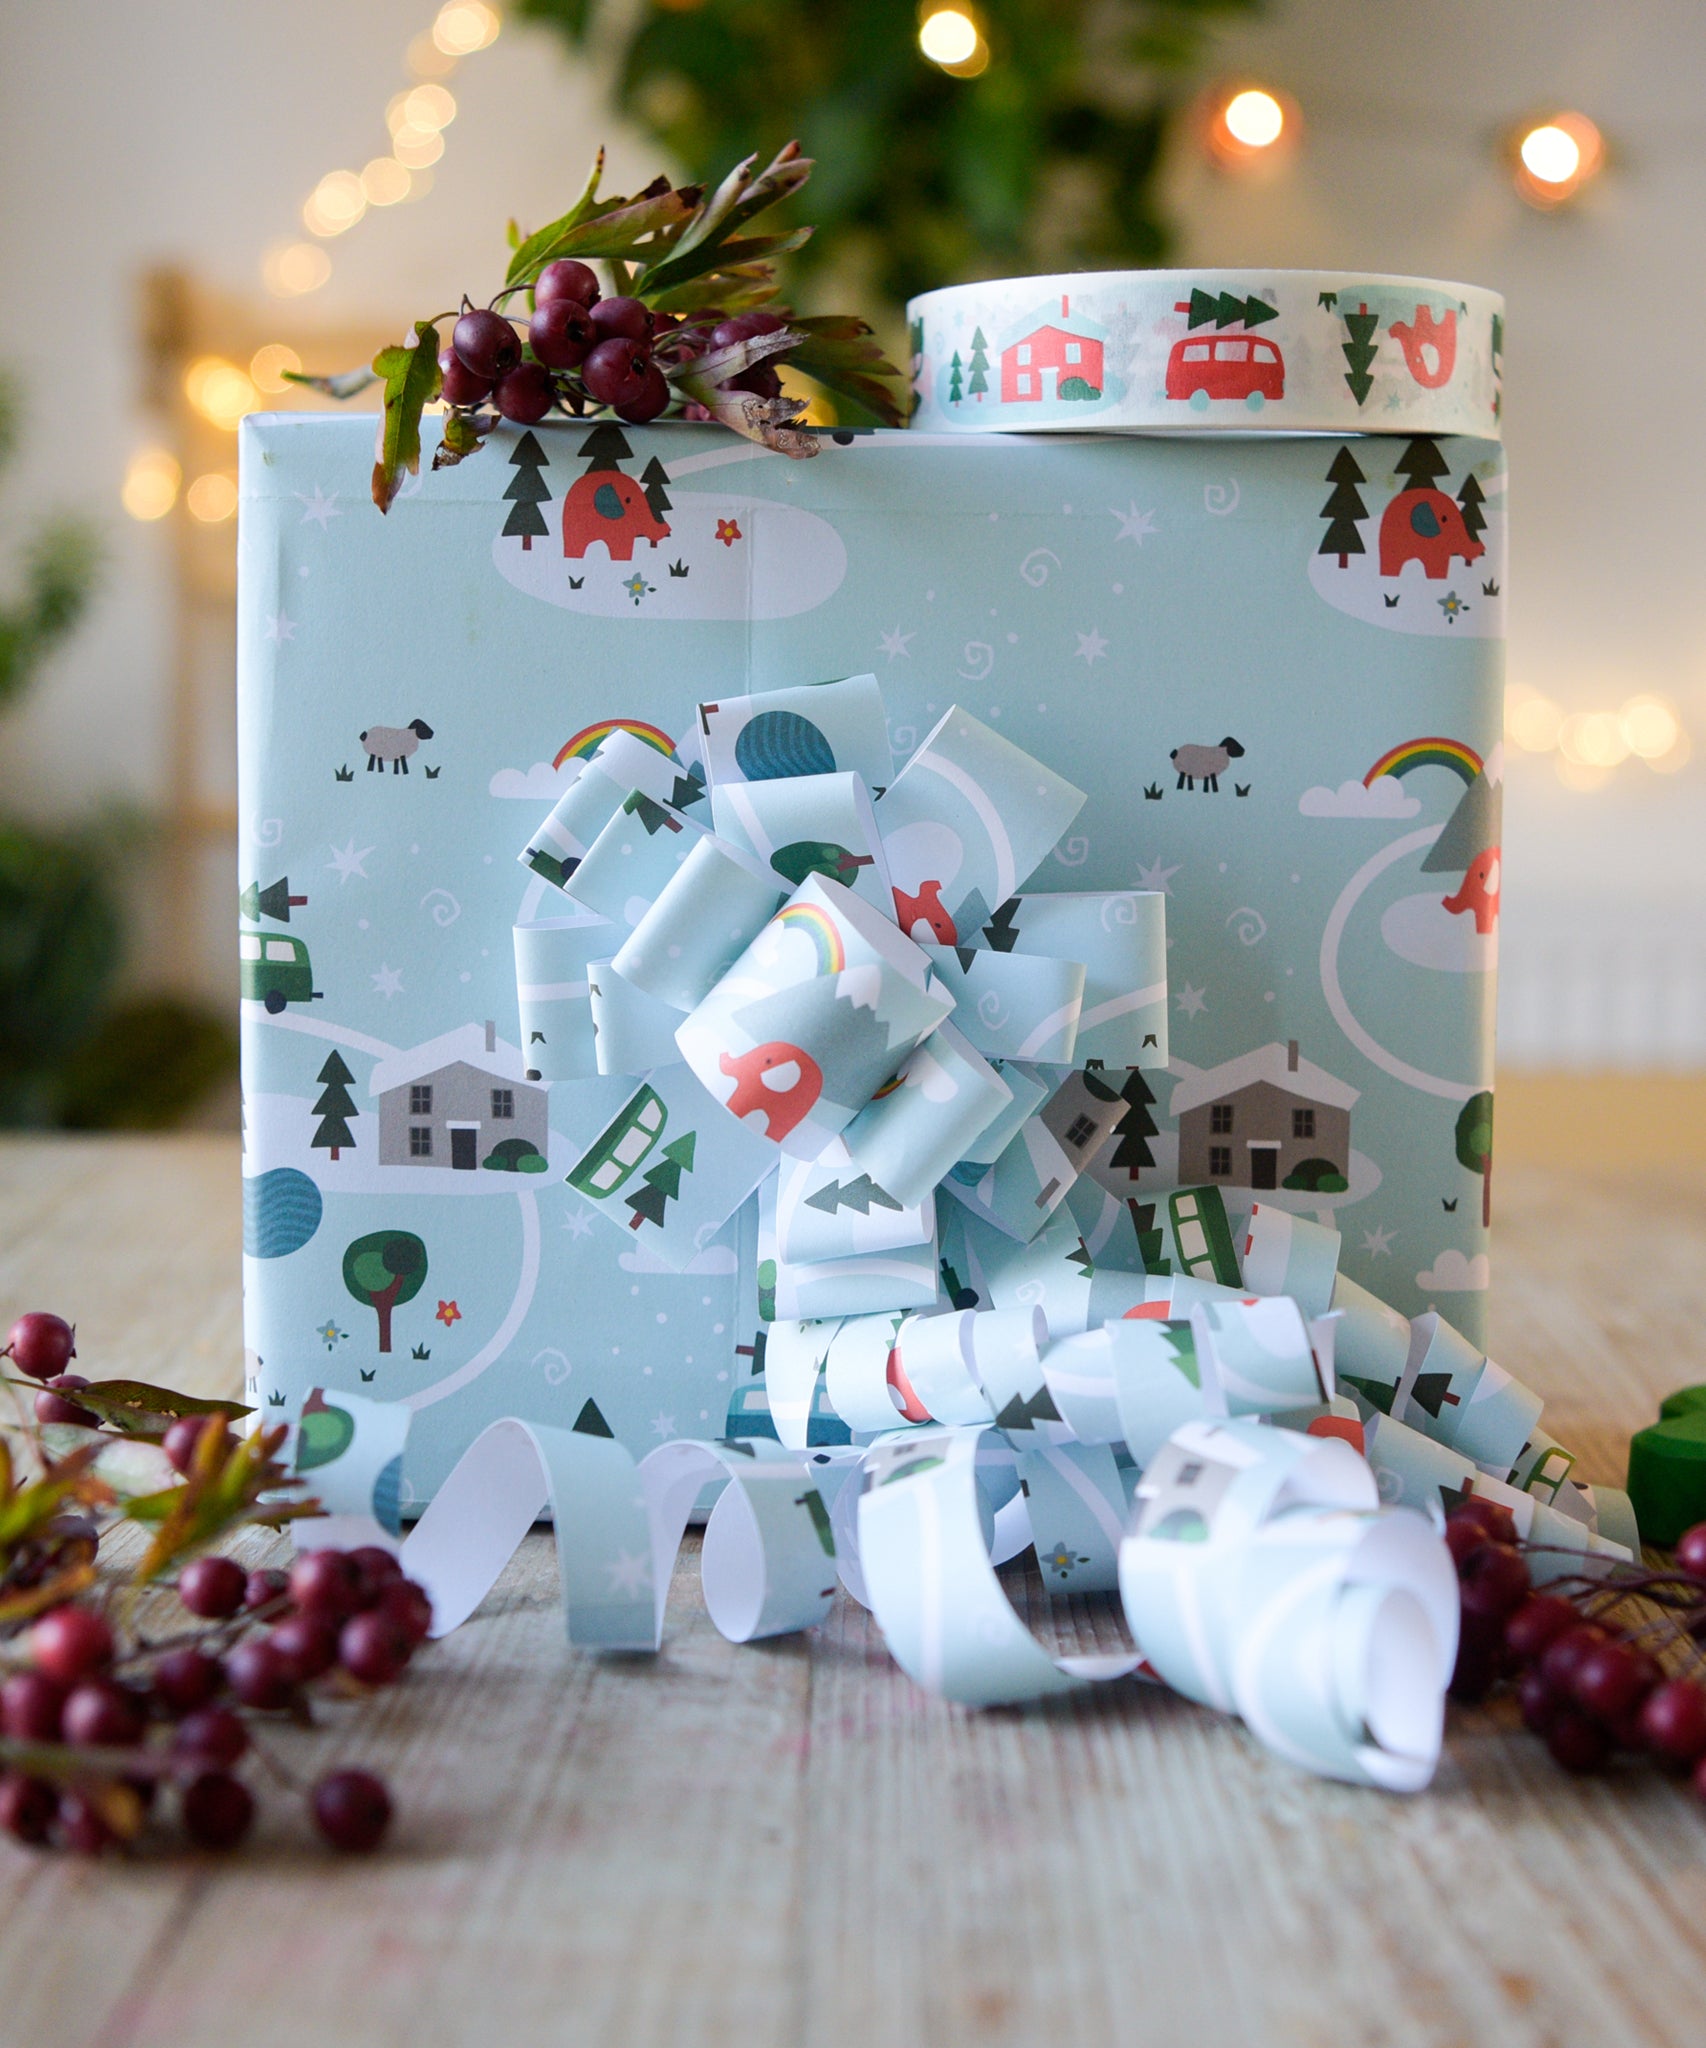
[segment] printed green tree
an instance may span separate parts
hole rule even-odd
[[[1348,366],[1345,381],[1360,408],[1373,385],[1369,369],[1378,351],[1378,342],[1374,339],[1378,326],[1378,315],[1369,312],[1365,304],[1361,304],[1355,313],[1345,313],[1343,317],[1350,339],[1340,347]]]
[[[311,1112],[321,1120],[311,1141],[311,1149],[329,1149],[330,1160],[336,1162],[341,1148],[354,1148],[355,1142],[347,1120],[360,1114],[348,1091],[348,1085],[354,1078],[338,1052],[334,1049],[316,1078],[325,1085]]]
[[[1341,446],[1325,477],[1334,487],[1319,515],[1331,522],[1318,551],[1321,555],[1336,555],[1340,569],[1347,567],[1349,555],[1365,553],[1365,546],[1356,522],[1368,516],[1368,509],[1356,487],[1367,480],[1347,446]]]
[[[504,537],[520,537],[524,550],[530,550],[533,537],[544,537],[549,530],[538,505],[550,500],[552,494],[540,474],[549,461],[535,435],[530,430],[522,436],[508,461],[518,472],[504,494],[504,500],[514,505],[502,531]]]
[[[1488,523],[1482,508],[1485,495],[1472,470],[1466,477],[1457,497],[1465,528],[1472,540],[1478,539]]]
[[[604,422],[593,428],[577,450],[579,457],[587,462],[587,474],[603,471],[618,471],[623,460],[631,456],[632,450],[620,427],[610,422]]]
[[[969,369],[970,377],[967,387],[968,393],[980,401],[988,389],[987,372],[989,366],[987,352],[987,342],[982,329],[978,327],[974,331]]]
[[[1448,472],[1449,466],[1433,439],[1418,435],[1407,442],[1402,456],[1394,465],[1395,472],[1406,479],[1406,488],[1414,489],[1434,487]]]
[[[632,1213],[629,1228],[637,1230],[644,1221],[661,1227],[665,1220],[668,1202],[679,1196],[683,1175],[692,1171],[697,1133],[690,1132],[664,1148],[657,1163],[648,1171],[640,1188],[626,1202]]]
[[[962,378],[963,366],[959,352],[955,350],[950,362],[950,386],[949,397],[950,403],[960,403],[963,395]]]
[[[660,460],[654,456],[648,463],[640,478],[649,508],[654,516],[661,521],[666,513],[673,507],[666,490],[668,476]]]
[[[1140,1203],[1134,1196],[1127,1199],[1127,1206],[1132,1218],[1140,1259],[1145,1272],[1154,1275],[1169,1274],[1172,1262],[1164,1255],[1166,1236],[1164,1228],[1156,1223],[1157,1203]]]
[[[1132,1181],[1138,1180],[1142,1168],[1156,1164],[1146,1140],[1158,1135],[1158,1127],[1149,1112],[1156,1099],[1141,1068],[1130,1068],[1119,1094],[1129,1107],[1113,1131],[1116,1147],[1108,1162],[1108,1168],[1124,1171]]]
[[[377,1315],[380,1353],[390,1353],[392,1310],[418,1296],[428,1273],[427,1251],[421,1239],[408,1231],[386,1229],[360,1236],[345,1248],[341,1269],[346,1289],[359,1304],[372,1307]]]
[[[1458,1117],[1455,1130],[1455,1146],[1457,1159],[1467,1170],[1479,1174],[1482,1180],[1482,1222],[1484,1227],[1490,1225],[1490,1189],[1493,1160],[1493,1095],[1491,1091],[1480,1091],[1467,1101]]]

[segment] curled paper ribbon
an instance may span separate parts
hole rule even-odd
[[[1366,273],[1149,271],[990,279],[927,293],[909,303],[917,405],[913,428],[950,433],[1252,430],[1258,420],[1268,430],[1498,435],[1505,317],[1502,297],[1479,287]]]

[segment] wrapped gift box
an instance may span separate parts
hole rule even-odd
[[[842,845],[872,793],[957,705],[1087,798],[1025,890],[1164,899],[1166,988],[1148,1069],[1114,1073],[1117,1123],[1087,1096],[1098,1148],[1070,1208],[1096,1260],[1133,1268],[1162,1241],[1171,1189],[1218,1185],[1234,1229],[1253,1201],[1329,1222],[1344,1234],[1339,1271],[1411,1316],[1435,1305],[1472,1340],[1483,1326],[1499,823],[1505,472],[1495,440],[1444,436],[825,434],[816,460],[784,460],[709,426],[504,428],[475,459],[412,483],[386,519],[369,504],[370,418],[295,414],[243,423],[240,587],[241,915],[246,1317],[252,1399],[282,1410],[319,1384],[406,1402],[414,1412],[403,1497],[423,1500],[479,1426],[504,1414],[570,1423],[592,1410],[627,1445],[763,1429],[765,1317],[817,1313],[812,1298],[776,1300],[777,1238],[808,1213],[755,1195],[667,1262],[640,1226],[677,1207],[668,1169],[634,1215],[602,1201],[595,1150],[650,1144],[632,1077],[556,1070],[534,1042],[553,997],[511,932],[554,916],[566,845],[548,824],[610,734],[625,732],[666,779],[655,799],[705,823],[711,738],[694,708],[874,674],[885,745],[785,765],[845,769],[819,832]],[[966,1206],[944,1196],[918,1299],[967,1306]],[[957,1001],[977,1007],[986,958],[937,946]],[[643,1043],[652,1023],[607,987],[600,1030]],[[653,1092],[699,1086],[678,1061]]]

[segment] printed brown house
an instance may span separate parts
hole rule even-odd
[[[548,1146],[548,1094],[546,1088],[526,1081],[521,1051],[498,1038],[494,1023],[470,1024],[379,1061],[371,1073],[370,1092],[378,1098],[378,1154],[380,1164],[473,1170],[494,1160],[510,1166],[530,1148],[543,1158]]]
[[[1179,1130],[1179,1177],[1181,1185],[1221,1184],[1260,1190],[1287,1188],[1340,1193],[1349,1181],[1350,1113],[1360,1092],[1300,1057],[1297,1040],[1271,1043],[1182,1081],[1174,1091],[1170,1109]]]

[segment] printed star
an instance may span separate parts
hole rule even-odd
[[[403,991],[401,972],[382,963],[381,968],[371,976],[374,990],[389,999]]]
[[[1188,982],[1176,993],[1175,1000],[1182,1014],[1189,1017],[1198,1016],[1206,1007],[1205,990],[1191,986]]]
[[[1180,871],[1180,865],[1165,866],[1160,859],[1147,868],[1138,863],[1136,871],[1142,889],[1170,895],[1170,878]]]
[[[340,850],[334,846],[330,848],[333,858],[327,865],[327,869],[339,872],[341,887],[353,875],[369,880],[364,865],[365,858],[376,849],[372,846],[357,850],[353,836],[344,849]]]
[[[674,1415],[660,1413],[653,1420],[651,1426],[653,1434],[661,1440],[666,1440],[677,1435]]]
[[[282,611],[269,617],[263,636],[276,645],[294,641],[297,623]]]
[[[571,1215],[565,1218],[563,1227],[577,1240],[592,1233],[594,1219],[592,1212],[580,1207]]]
[[[1365,1252],[1373,1256],[1389,1256],[1395,1233],[1386,1227],[1363,1232]]]
[[[737,541],[743,538],[738,522],[732,518],[718,518],[714,538],[727,546],[731,546]]]
[[[1469,611],[1473,608],[1460,598],[1454,590],[1448,592],[1444,598],[1436,601],[1449,624],[1454,624],[1459,616]]]
[[[434,1318],[438,1320],[448,1329],[463,1318],[457,1303],[454,1299],[447,1301],[440,1299]]]
[[[635,1595],[651,1583],[651,1564],[643,1553],[631,1554],[620,1550],[614,1559],[606,1563],[604,1568],[610,1576],[612,1592]]]
[[[1159,532],[1154,510],[1140,512],[1134,499],[1129,510],[1124,512],[1116,508],[1109,508],[1110,512],[1121,524],[1116,540],[1130,539],[1140,547],[1145,537]]]
[[[1105,656],[1108,643],[1095,629],[1086,634],[1082,633],[1076,635],[1078,643],[1076,653],[1079,658],[1083,658],[1088,666]]]
[[[324,495],[317,485],[311,496],[298,492],[294,494],[305,507],[300,523],[316,523],[324,533],[330,519],[342,515],[341,509],[337,506],[337,494]]]
[[[903,632],[898,626],[891,632],[885,632],[880,635],[880,649],[891,662],[896,656],[910,658],[907,644],[916,632]]]

